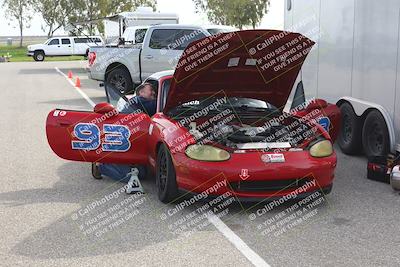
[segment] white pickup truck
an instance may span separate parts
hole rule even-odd
[[[234,31],[235,29],[231,27],[218,25],[200,26],[173,24],[169,25],[165,24],[149,27],[146,33],[142,44],[117,46],[99,46],[90,48],[88,57],[89,63],[88,74],[91,79],[102,81],[113,85],[123,93],[127,93],[133,90],[135,85],[139,84],[153,73],[165,70],[174,69],[183,51],[189,43],[194,41],[217,33]]]
[[[28,49],[27,54],[29,56],[33,56],[35,61],[43,61],[47,55],[49,57],[54,56],[70,56],[72,55],[87,56],[90,47],[98,45],[103,45],[103,41],[101,37],[97,36],[79,36],[69,37],[55,37],[48,39],[44,44],[38,44],[30,45],[26,48]]]

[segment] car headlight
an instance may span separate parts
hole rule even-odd
[[[324,141],[320,141],[315,144],[311,146],[310,151],[311,156],[316,157],[327,157],[331,155],[332,155],[333,151],[332,143],[328,140],[322,140]]]
[[[188,157],[196,160],[205,161],[225,161],[229,159],[230,158],[230,154],[226,151],[222,149],[218,148],[208,145],[198,145],[194,144],[196,145],[190,145],[186,148],[185,153]]]

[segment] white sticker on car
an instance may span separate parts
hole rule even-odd
[[[275,153],[276,154],[264,154],[261,156],[261,160],[264,162],[269,163],[280,163],[285,162],[285,158],[283,154],[279,154]]]

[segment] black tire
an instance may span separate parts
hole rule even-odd
[[[147,171],[147,166],[143,165],[136,165],[132,166],[135,167],[139,170],[139,174],[138,177],[140,181],[141,179],[141,181],[146,179],[147,177],[148,169]]]
[[[33,57],[35,61],[44,61],[45,57],[45,55],[43,51],[36,51],[35,50],[34,55]]]
[[[134,89],[133,87],[133,83],[131,79],[129,71],[128,71],[124,68],[116,68],[107,74],[106,83],[112,85],[118,89],[122,94],[126,94],[130,92]]]
[[[100,172],[97,164],[96,163],[92,163],[91,168],[92,177],[95,179],[99,179],[98,180],[103,178]]]
[[[362,141],[364,153],[369,157],[374,156],[385,156],[389,153],[390,147],[390,142],[388,129],[384,118],[381,113],[377,110],[372,110],[367,116],[364,123],[362,134]]]
[[[330,194],[332,191],[333,185],[332,184],[330,185],[329,186],[322,189],[323,194],[326,195]]]
[[[178,189],[177,185],[176,178],[175,168],[169,151],[163,143],[160,148],[158,152],[157,158],[156,175],[156,184],[158,196],[159,200],[164,203],[169,203],[176,199],[178,195]]]
[[[341,114],[341,128],[338,139],[338,144],[342,151],[346,154],[352,155],[361,153],[362,143],[361,139],[362,127],[360,120],[355,113],[352,107],[349,103],[345,103],[340,106]]]

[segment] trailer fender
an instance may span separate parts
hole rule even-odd
[[[370,102],[346,96],[347,97],[342,97],[337,103],[338,107],[339,106],[345,102],[347,102],[352,105],[354,111],[358,117],[365,119],[366,116],[370,110],[375,109],[379,111],[382,115],[388,128],[390,143],[390,150],[393,154],[396,150],[395,131],[393,121],[388,111],[382,106],[375,103]]]

